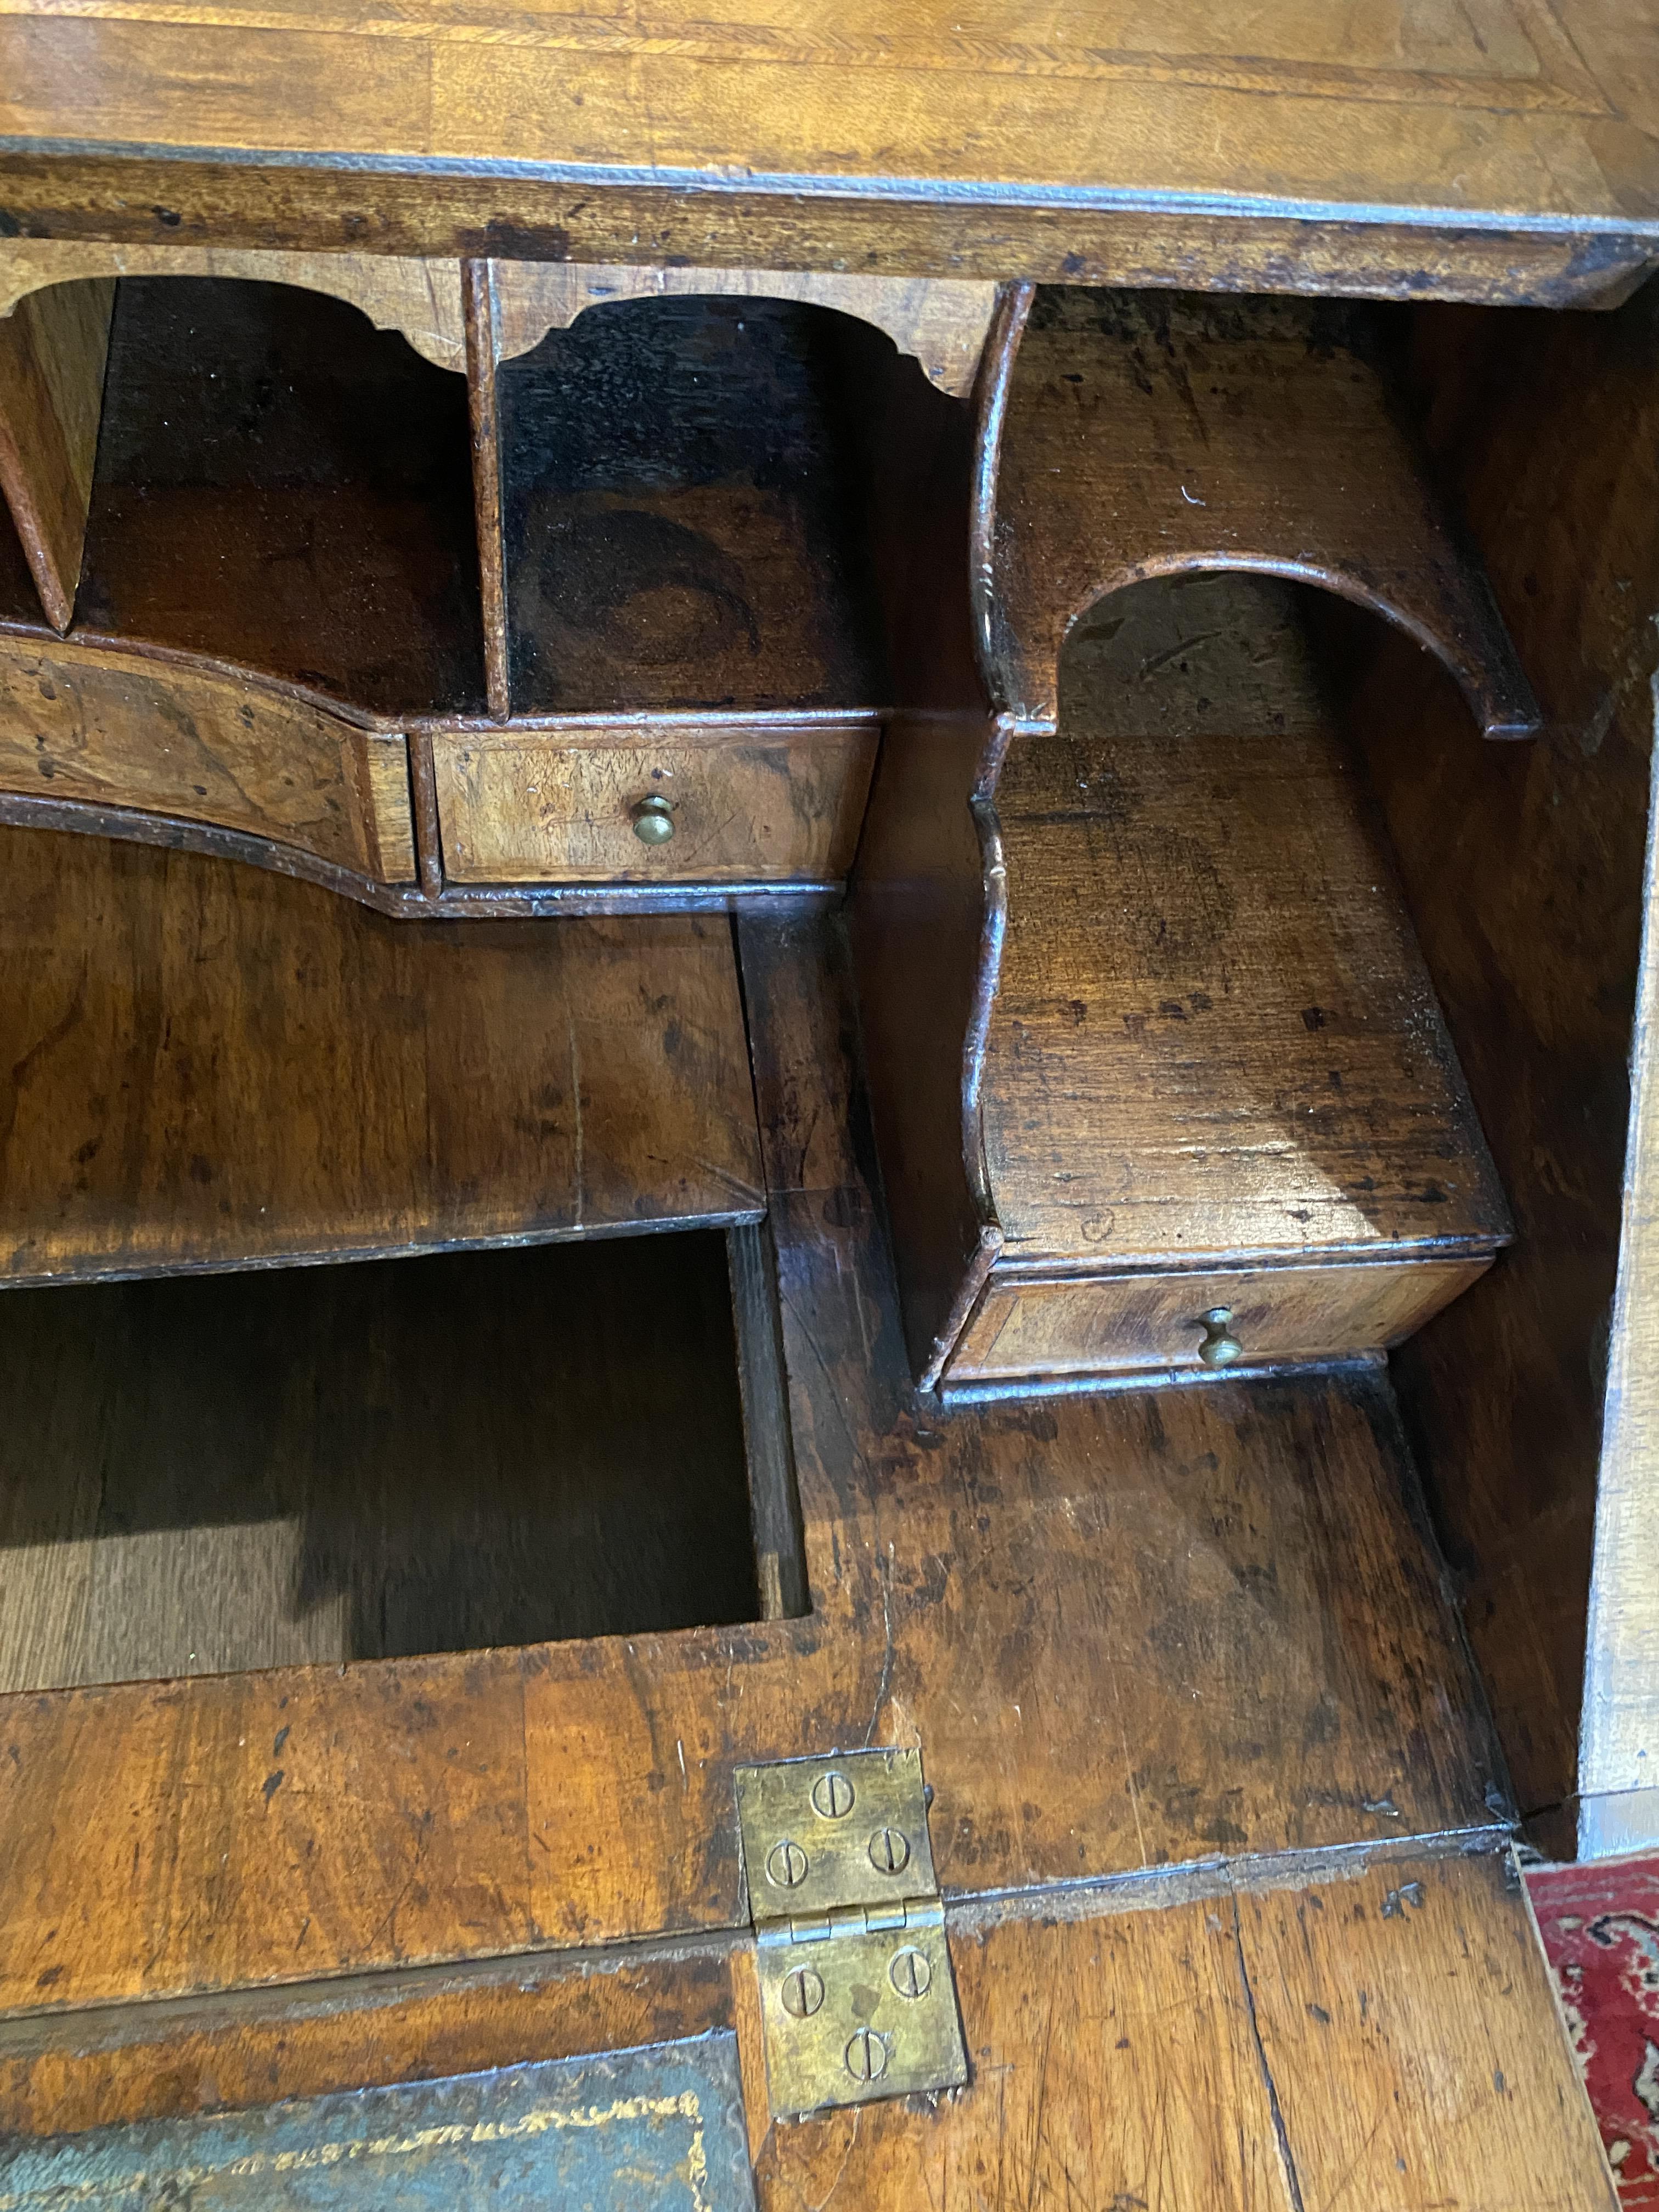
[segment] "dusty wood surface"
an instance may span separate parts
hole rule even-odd
[[[0,327],[0,494],[9,504],[48,619],[60,633],[70,624],[82,562],[100,422],[114,288],[107,280],[65,286],[48,295],[32,299]]]
[[[1291,301],[1218,302],[1193,296],[1092,295],[1047,288],[1037,295],[1011,382],[995,501],[989,672],[998,706],[1022,717],[1052,720],[1057,708],[1060,648],[1069,626],[1093,599],[1150,576],[1243,568],[1288,575],[1346,594],[1386,614],[1446,661],[1489,737],[1522,737],[1536,726],[1536,707],[1482,575],[1452,534],[1421,456],[1401,425],[1363,313]]]
[[[1532,215],[1595,242],[1652,232],[1654,58],[1640,28],[1593,0],[1559,0],[1543,11],[1499,0],[1471,18],[1441,0],[1409,15],[1366,19],[1281,0],[1243,37],[1206,0],[1191,0],[1156,21],[1065,19],[1037,27],[1003,15],[969,33],[935,0],[853,21],[817,8],[742,26],[710,26],[680,0],[627,23],[535,15],[505,0],[386,21],[369,9],[315,0],[275,15],[218,0],[100,0],[70,16],[42,1],[0,31],[0,131],[27,142],[282,153],[325,206],[364,208],[361,171],[347,186],[343,156],[377,158],[406,176],[427,158],[554,164],[553,190],[475,198],[475,228],[557,259],[574,238],[580,258],[640,259],[638,223],[699,195],[690,228],[725,259],[771,264],[771,252],[732,251],[745,209],[712,187],[755,177],[834,243],[821,266],[855,256],[862,233],[824,197],[996,205],[1001,264],[972,273],[1016,275],[1038,215],[1100,215],[1114,204],[1166,216],[1245,198],[1269,216],[1423,223],[1441,234],[1418,264],[1455,258],[1445,218],[1524,231]],[[182,214],[198,172],[220,180],[210,155],[185,166],[148,202]],[[635,189],[625,209],[592,209],[607,179]]]
[[[307,700],[204,668],[58,642],[8,640],[0,655],[0,790],[27,797],[125,808],[223,827],[394,883],[413,879],[413,830],[404,741],[370,734]]]
[[[814,1613],[801,1620],[477,1655],[5,1699],[0,1735],[21,1816],[0,1827],[0,2002],[10,2008],[214,1988],[366,1966],[742,1923],[732,1765],[866,1741],[925,1746],[940,1878],[954,1893],[1257,1851],[1487,1828],[1497,1776],[1456,1629],[1410,1505],[1410,1477],[1384,1384],[1353,1377],[917,1417],[878,1227],[860,1164],[865,1109],[852,1073],[848,985],[821,926],[745,928],[745,980],[780,1267],[784,1348]]]
[[[690,917],[552,927],[399,926],[303,884],[199,858],[72,836],[9,830],[0,921],[0,1030],[8,1039],[0,1155],[0,1273],[10,1279],[222,1265],[589,1234],[624,1225],[753,1218],[763,1206],[743,1024],[727,925]]]
[[[376,330],[346,302],[293,286],[194,276],[131,276],[118,287],[78,617],[81,629],[125,642],[165,646],[252,668],[377,714],[482,710],[485,694],[466,382],[418,358],[395,332]]]
[[[1060,731],[1013,738],[996,796],[1008,874],[1008,930],[986,1045],[981,1111],[992,1203],[1006,1239],[998,1265],[1144,1258],[1211,1266],[1231,1255],[1455,1251],[1503,1237],[1505,1211],[1355,755],[1344,742],[1293,586],[1238,575],[1152,582],[1103,604],[1070,644]]]
[[[892,339],[901,354],[914,356],[939,390],[966,398],[972,389],[995,302],[996,286],[991,283],[923,279],[916,281],[785,270],[586,265],[581,264],[498,261],[490,265],[499,305],[499,346],[502,358],[531,351],[551,328],[565,328],[584,310],[608,301],[673,295],[780,298],[818,304],[870,322]]]
[[[431,741],[446,878],[458,884],[550,880],[606,882],[796,880],[832,882],[844,877],[855,850],[879,732],[872,721],[838,727],[687,726],[434,736]],[[641,803],[654,797],[672,807],[672,837],[659,847],[643,844],[635,831]]]
[[[738,298],[623,300],[586,313],[498,372],[514,709],[522,715],[659,708],[866,708],[885,704],[886,677],[864,540],[864,476],[858,465],[859,382],[837,363],[839,319],[820,307]]]
[[[360,308],[378,328],[398,330],[420,354],[436,365],[465,374],[465,363],[459,264],[379,254],[253,252],[187,244],[151,246],[30,239],[8,239],[0,244],[0,319],[11,314],[17,302],[42,289],[79,279],[173,275],[225,277],[284,283],[333,295]]]
[[[355,1267],[257,1271],[230,1280],[151,1282],[15,1292],[5,1300],[0,1388],[14,1411],[0,1447],[0,1686],[19,1690],[456,1650],[755,1618],[757,1608],[737,1363],[723,1237],[709,1232]]]
[[[1422,656],[1389,644],[1356,699],[1352,722],[1383,806],[1414,925],[1516,1220],[1516,1239],[1499,1269],[1401,1355],[1397,1383],[1525,1811],[1559,1806],[1574,1790],[1609,1311],[1614,1294],[1654,726],[1652,696],[1659,560],[1651,456],[1659,431],[1655,301],[1640,297],[1613,318],[1484,318],[1428,309],[1416,318],[1415,362],[1432,451],[1468,520],[1547,717],[1544,735],[1531,747],[1489,748],[1468,742],[1461,704]]]

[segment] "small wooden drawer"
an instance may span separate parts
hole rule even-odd
[[[994,1274],[944,1378],[945,1387],[1073,1374],[1109,1376],[1202,1370],[1206,1314],[1219,1307],[1231,1311],[1227,1332],[1241,1347],[1236,1366],[1319,1362],[1384,1350],[1407,1337],[1486,1271],[1490,1257],[1277,1267],[1232,1272],[1024,1279]]]
[[[854,852],[878,735],[873,720],[828,726],[675,727],[658,738],[640,726],[441,734],[433,738],[434,781],[447,879],[458,884],[568,882],[835,882],[845,876]],[[636,831],[645,802],[665,802],[672,834],[663,842],[645,842]]]

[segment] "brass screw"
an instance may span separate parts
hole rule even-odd
[[[846,2048],[845,2062],[848,2071],[857,2081],[868,2082],[879,2079],[888,2063],[888,2051],[885,2040],[878,2031],[866,2026],[855,2030]]]
[[[883,1826],[872,1835],[869,1846],[869,1857],[877,1872],[896,1875],[905,1868],[910,1856],[910,1846],[908,1838],[902,1830],[890,1826]]]
[[[816,1811],[823,1818],[836,1820],[844,1817],[852,1809],[854,1800],[853,1786],[845,1775],[834,1770],[818,1778],[811,1790],[811,1802]]]
[[[651,845],[663,844],[672,839],[675,833],[672,802],[660,795],[652,794],[639,803],[633,810],[635,836],[642,842]]]
[[[901,1996],[913,2000],[925,1996],[930,1990],[932,1977],[931,1965],[925,1954],[913,1947],[898,1951],[890,1962],[889,1972],[892,1986]]]
[[[798,1887],[805,1878],[809,1863],[804,1850],[792,1839],[784,1838],[774,1846],[766,1862],[767,1877],[776,1886],[787,1888]]]
[[[824,1999],[824,1984],[817,1972],[810,1966],[796,1967],[785,1978],[781,1990],[781,2000],[787,2011],[798,2021],[809,2018],[819,2009]]]
[[[1219,1306],[1208,1310],[1200,1317],[1206,1334],[1199,1348],[1199,1358],[1203,1364],[1212,1368],[1229,1366],[1243,1356],[1243,1348],[1239,1340],[1229,1332],[1233,1318],[1233,1309]]]

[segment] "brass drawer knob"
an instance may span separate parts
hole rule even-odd
[[[675,832],[672,813],[672,803],[665,798],[653,794],[640,802],[633,810],[634,831],[636,837],[648,845],[661,845],[672,839]]]
[[[1230,1366],[1242,1357],[1243,1348],[1239,1340],[1230,1332],[1234,1311],[1228,1307],[1217,1307],[1207,1311],[1201,1317],[1206,1334],[1199,1350],[1200,1359],[1206,1366],[1215,1368]]]

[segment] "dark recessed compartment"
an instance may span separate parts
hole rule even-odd
[[[3,497],[0,497],[0,624],[45,631],[40,603],[15,524]]]
[[[379,1657],[756,1619],[760,1609],[726,1237],[701,1231],[548,1249],[0,1293],[0,1393],[9,1410],[0,1444],[0,1691]]]
[[[866,505],[857,425],[860,349],[870,337],[829,310],[773,300],[691,298],[614,303],[592,309],[498,371],[513,708],[521,714],[878,707],[884,702],[885,670],[866,543]]]
[[[188,650],[276,676],[379,714],[474,710],[484,701],[482,632],[465,380],[422,360],[398,333],[379,331],[347,303],[293,288],[242,280],[169,277],[123,280],[117,293],[76,630]]]

